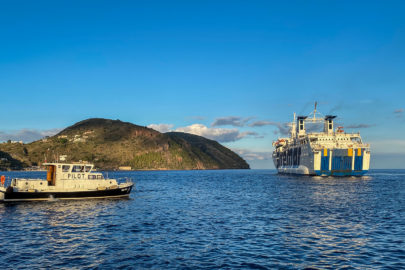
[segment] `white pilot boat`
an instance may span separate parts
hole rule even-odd
[[[341,125],[334,130],[334,120],[337,116],[329,115],[324,116],[317,111],[315,102],[315,110],[308,116],[294,116],[294,120],[290,125],[290,137],[280,138],[272,143],[275,149],[272,156],[274,164],[279,173],[284,174],[331,176],[361,176],[368,172],[370,161],[370,145],[363,142],[359,133],[346,133]],[[323,124],[323,131],[319,132],[314,132],[306,129],[306,124]]]
[[[69,199],[107,198],[122,197],[128,197],[134,184],[128,179],[123,183],[118,183],[116,179],[108,179],[104,178],[103,174],[98,172],[93,172],[94,164],[76,163],[44,163],[47,168],[47,179],[34,179],[16,178],[11,180],[11,184],[6,188],[3,184],[0,188],[0,201],[8,202],[13,201],[36,201],[58,199],[64,200]],[[1,181],[4,183],[4,176]]]

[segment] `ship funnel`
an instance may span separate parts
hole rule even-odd
[[[307,116],[298,116],[297,119],[297,123],[298,135],[305,135],[305,118],[306,120]]]
[[[327,115],[325,116],[324,127],[324,132],[328,134],[332,134],[333,132],[333,119],[337,117],[332,115],[331,115]]]

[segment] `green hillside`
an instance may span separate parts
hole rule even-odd
[[[161,133],[152,129],[117,120],[94,118],[79,122],[65,129],[55,136],[47,138],[27,144],[11,143],[0,143],[0,150],[11,157],[15,168],[40,165],[45,161],[53,161],[61,155],[67,155],[69,161],[86,161],[94,163],[98,168],[107,169],[116,169],[121,166],[130,166],[136,170],[197,169],[248,169],[249,165],[235,153],[216,142],[199,136],[183,133],[172,132],[168,133]]]

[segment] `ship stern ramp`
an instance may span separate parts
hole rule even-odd
[[[352,149],[354,148],[329,149],[325,148],[318,153],[319,158],[314,158],[314,171],[316,175],[321,176],[361,176],[368,172],[369,168],[370,156],[370,150],[363,148]]]

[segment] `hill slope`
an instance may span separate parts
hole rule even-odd
[[[51,161],[60,155],[64,154],[68,156],[68,160],[74,161],[83,160],[94,163],[98,167],[104,169],[116,169],[120,166],[130,166],[135,169],[248,169],[249,165],[235,153],[216,142],[199,136],[183,133],[172,132],[163,134],[152,129],[117,120],[94,118],[79,122],[65,129],[55,136],[27,144],[6,143],[0,144],[0,151],[6,152],[14,159],[19,161],[22,166],[38,165],[46,160]]]

